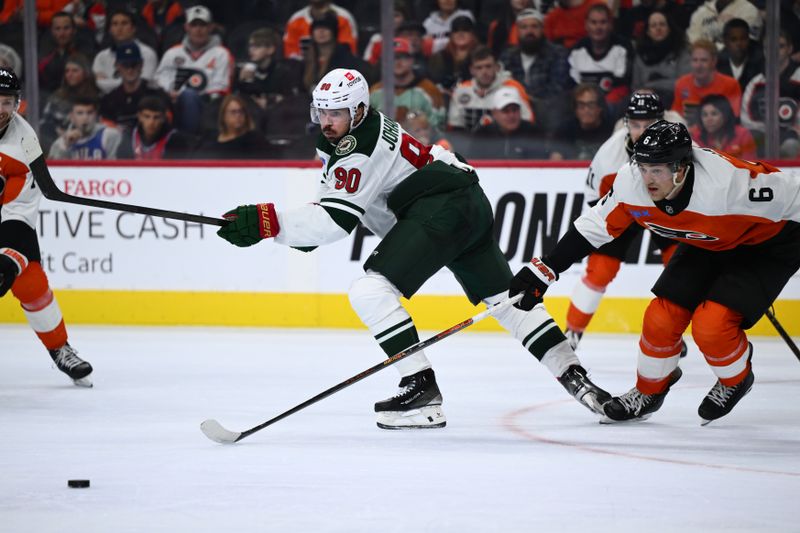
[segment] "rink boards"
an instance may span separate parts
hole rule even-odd
[[[240,250],[215,236],[215,227],[42,200],[38,231],[42,250],[42,262],[69,323],[227,325],[294,327],[361,327],[345,296],[351,283],[363,272],[361,266],[379,240],[361,228],[344,240],[307,254],[268,242]],[[256,164],[226,165],[199,162],[180,166],[142,166],[127,164],[52,165],[51,171],[59,187],[68,194],[214,216],[243,203],[274,202],[279,210],[313,201],[320,175],[318,165],[305,163],[289,166]],[[584,207],[583,187],[587,168],[564,164],[508,164],[487,162],[479,167],[481,183],[495,209],[498,240],[514,272],[528,259],[550,249]],[[636,332],[640,329],[641,315],[651,296],[649,290],[661,270],[660,258],[649,247],[648,236],[634,246],[616,280],[610,286],[590,329],[605,332]],[[441,329],[476,313],[449,271],[441,271],[407,304],[421,329]],[[574,265],[548,293],[545,304],[562,326],[570,293],[582,274],[583,265]],[[776,313],[790,333],[800,330],[800,277],[793,277],[776,303]],[[0,299],[0,323],[25,321],[16,301],[9,297]],[[774,335],[770,325],[764,320],[753,329],[755,334]],[[499,328],[492,320],[475,326],[486,331]]]

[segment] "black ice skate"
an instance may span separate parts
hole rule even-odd
[[[559,382],[571,395],[583,405],[592,411],[603,416],[603,404],[611,399],[611,395],[598,387],[589,379],[586,371],[581,365],[572,365],[561,376],[557,378]]]
[[[698,409],[698,414],[704,421],[700,424],[704,426],[711,422],[728,414],[733,408],[751,389],[754,382],[754,375],[751,367],[745,378],[737,385],[730,387],[724,385],[718,380],[701,403]],[[752,345],[749,346],[750,354],[748,361],[752,356]]]
[[[374,404],[377,415],[377,426],[383,429],[401,429],[438,428],[446,426],[446,419],[441,409],[442,397],[436,381],[433,369],[427,369],[405,377],[400,380],[398,393],[392,397]]]
[[[643,394],[635,387],[619,397],[615,397],[604,406],[604,412],[606,417],[600,423],[612,423],[626,421],[634,421],[645,420],[660,408],[666,396],[670,389],[682,376],[682,372],[680,368],[676,368],[669,376],[669,382],[666,390],[661,393],[649,395]]]
[[[685,358],[688,352],[688,347],[684,340],[682,338],[681,343],[680,358]]]
[[[567,328],[564,333],[567,340],[569,344],[573,351],[576,350],[582,338],[583,332],[579,332]]]
[[[60,348],[49,351],[51,357],[59,370],[65,373],[74,381],[75,385],[86,387],[93,387],[92,383],[89,377],[93,370],[91,364],[77,356],[77,352],[67,343]]]

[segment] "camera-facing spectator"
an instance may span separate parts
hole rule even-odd
[[[230,94],[223,99],[219,109],[218,126],[218,131],[208,136],[201,142],[198,152],[205,159],[266,159],[271,157],[270,149],[262,133],[255,130],[252,118],[248,112],[246,103],[240,95]]]
[[[488,124],[480,126],[476,131],[468,153],[471,159],[546,159],[550,156],[546,148],[547,143],[543,131],[527,120],[523,120],[521,112],[525,104],[518,91],[511,87],[502,87],[493,95],[491,112],[492,122]]]
[[[211,33],[212,15],[206,6],[196,5],[186,10],[185,38],[181,44],[174,46],[165,52],[156,72],[156,81],[170,96],[174,102],[176,113],[176,126],[181,130],[192,134],[197,132],[202,124],[204,109],[210,102],[230,92],[233,72],[233,66],[229,50],[221,44],[220,37]]]
[[[736,123],[736,117],[727,98],[720,95],[708,95],[702,99],[699,106],[700,116],[700,122],[689,129],[692,139],[700,146],[714,149],[742,159],[753,160],[757,157],[756,144],[751,133],[745,128]]]
[[[502,70],[502,66],[495,59],[488,47],[481,45],[472,52],[470,63],[470,70],[472,78],[459,84],[453,92],[448,112],[448,128],[455,129],[473,131],[482,125],[490,123],[494,94],[502,87],[509,87],[518,92],[520,97],[522,119],[533,122],[533,111],[528,97],[522,84],[512,78],[508,71]]]
[[[601,4],[590,7],[586,15],[585,23],[587,36],[579,41],[569,53],[570,75],[575,83],[593,83],[599,86],[603,91],[612,116],[620,115],[627,104],[631,78],[630,66],[632,53],[627,41],[613,34],[613,16],[608,6]]]
[[[262,111],[266,110],[269,104],[277,103],[285,96],[299,92],[302,87],[301,73],[298,62],[283,60],[280,50],[280,36],[270,28],[260,28],[251,33],[248,42],[248,60],[237,67],[234,84],[234,91],[244,96],[254,104]]]
[[[109,160],[116,159],[121,139],[121,133],[116,128],[104,125],[98,121],[98,101],[94,98],[82,98],[74,100],[69,116],[69,123],[67,129],[51,146],[48,157],[54,159],[85,160]]]
[[[800,155],[800,77],[800,64],[792,59],[793,50],[791,37],[786,30],[782,28],[778,41],[779,97],[778,106],[780,158],[791,159]],[[741,120],[743,125],[752,131],[759,149],[759,155],[763,154],[766,111],[766,80],[764,74],[758,74],[749,83],[745,90],[742,102]]]
[[[395,38],[395,63],[394,67],[395,87],[395,108],[405,107],[409,112],[424,113],[436,128],[441,128],[444,124],[446,116],[446,110],[444,106],[444,98],[441,92],[431,80],[418,76],[414,70],[414,60],[412,54],[410,42],[402,38]],[[383,105],[384,91],[382,83],[379,82],[371,86],[370,107],[380,111]]]
[[[69,57],[76,54],[81,54],[87,57],[92,57],[94,51],[92,47],[84,44],[79,45],[76,40],[76,26],[70,14],[65,12],[57,12],[52,17],[50,24],[49,37],[52,49],[42,57],[38,64],[39,80],[39,85],[42,90],[49,92],[55,91],[60,86],[63,76],[65,64]]]
[[[154,50],[136,38],[136,22],[133,14],[126,11],[118,11],[111,14],[108,32],[111,38],[112,43],[109,47],[102,50],[95,56],[92,68],[99,88],[105,94],[117,88],[122,82],[117,65],[117,51],[121,46],[131,43],[135,43],[139,49],[143,64],[141,77],[147,80],[153,80],[158,63],[158,59]]]
[[[452,22],[459,17],[468,17],[474,24],[474,17],[471,11],[464,9],[459,9],[458,4],[458,0],[436,0],[436,7],[423,22],[426,34],[436,41],[445,42],[452,30]]]
[[[588,10],[595,5],[607,5],[604,0],[562,0],[546,14],[544,21],[544,32],[547,39],[551,42],[562,45],[567,48],[571,48],[581,39],[587,36],[585,21]]]
[[[486,44],[492,51],[496,57],[500,57],[505,50],[511,47],[515,47],[519,44],[518,25],[518,15],[524,10],[531,9],[535,9],[535,4],[533,0],[506,0],[500,11],[500,16],[490,21],[487,33]]]
[[[750,38],[755,41],[760,41],[763,21],[757,7],[748,0],[707,0],[695,10],[690,19],[687,35],[689,42],[693,44],[699,40],[707,40],[712,42],[716,45],[722,45],[723,26],[730,20],[736,18],[744,20],[748,23],[750,31]]]
[[[674,89],[677,79],[689,71],[691,67],[691,60],[685,36],[676,26],[672,18],[662,11],[653,11],[647,19],[647,25],[642,37],[637,44],[632,70],[632,87],[636,90],[645,87],[653,89],[667,108],[671,106],[674,95]]]
[[[144,97],[138,102],[137,121],[136,126],[124,136],[118,155],[120,159],[150,160],[189,159],[197,140],[173,128],[169,118],[169,110],[164,99],[157,96],[149,95]]]
[[[733,78],[720,73],[716,70],[717,60],[717,48],[712,42],[702,39],[691,45],[691,72],[679,78],[675,85],[672,109],[680,113],[691,127],[699,121],[698,108],[700,100],[705,96],[711,94],[720,94],[728,98],[735,113],[738,118],[741,102],[741,90],[737,81]]]
[[[567,119],[555,133],[551,147],[551,159],[575,159],[582,160],[591,159],[599,148],[612,133],[614,124],[609,116],[603,92],[600,88],[593,84],[584,83],[575,87],[572,93],[573,103],[573,115]]]
[[[764,62],[762,50],[749,38],[749,25],[743,19],[732,19],[725,24],[723,31],[723,41],[724,47],[719,54],[717,65],[717,70],[723,74],[730,76],[737,80],[743,93],[752,78],[764,71]]]
[[[44,150],[48,149],[55,139],[65,131],[69,123],[69,114],[72,109],[73,102],[80,98],[87,99],[98,99],[100,94],[93,77],[88,60],[82,55],[73,55],[66,60],[63,77],[60,87],[47,98],[40,121],[40,141]]]
[[[116,46],[115,68],[117,72],[117,77],[121,83],[118,87],[102,97],[100,103],[100,113],[102,117],[114,123],[125,132],[131,130],[136,124],[139,101],[147,95],[153,95],[163,99],[167,104],[170,100],[169,96],[159,87],[154,83],[143,78],[143,60],[138,44],[132,41]]]
[[[449,94],[459,82],[470,79],[470,54],[480,45],[475,32],[475,25],[471,18],[464,16],[458,16],[451,22],[451,32],[447,43],[444,49],[432,55],[428,63],[429,77],[442,88],[445,93]]]
[[[286,24],[283,40],[283,53],[286,58],[303,60],[306,54],[307,49],[312,40],[312,25],[315,20],[330,16],[335,20],[335,29],[334,34],[338,42],[348,46],[352,54],[357,53],[358,33],[356,21],[350,12],[328,0],[310,0],[309,5],[293,14]]]

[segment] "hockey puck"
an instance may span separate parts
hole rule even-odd
[[[68,487],[73,488],[86,488],[90,487],[90,480],[86,479],[75,479],[71,480],[68,480]]]

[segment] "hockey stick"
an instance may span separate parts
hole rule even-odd
[[[225,429],[217,420],[209,419],[201,423],[201,430],[210,440],[223,444],[232,444],[283,419],[340,391],[417,352],[478,322],[491,315],[498,310],[506,307],[518,301],[523,296],[520,294],[494,305],[486,310],[427,339],[419,342],[364,371],[328,389],[263,423],[242,432],[236,432]]]
[[[21,145],[31,161],[30,168],[36,183],[46,198],[50,200],[141,214],[211,225],[224,226],[229,222],[223,219],[184,213],[161,209],[73,196],[63,192],[58,188],[48,170],[44,155],[36,141],[32,142],[24,137]]]
[[[779,334],[787,344],[789,348],[800,361],[800,350],[782,326],[775,316],[773,311],[771,308],[766,311],[766,315]]]

